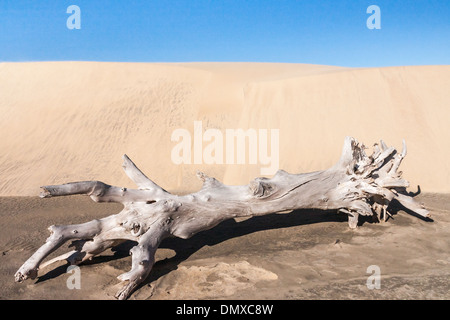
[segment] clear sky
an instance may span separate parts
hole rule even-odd
[[[355,67],[450,64],[450,0],[246,0],[70,0],[0,0],[0,61],[53,61],[57,60],[145,62],[235,61],[309,63]],[[371,5],[377,5],[380,9],[381,29],[369,29],[365,23],[371,15],[365,11]],[[72,14],[66,12],[69,5],[77,5],[80,9],[80,29],[69,29],[66,22]]]

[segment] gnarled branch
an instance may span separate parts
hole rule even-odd
[[[354,138],[346,137],[340,160],[328,170],[299,174],[290,174],[280,169],[272,178],[256,178],[247,185],[241,186],[228,186],[200,172],[196,175],[203,181],[203,187],[198,192],[181,196],[171,194],[146,177],[125,154],[123,166],[126,173],[137,185],[140,189],[131,189],[116,187],[97,181],[88,181],[42,187],[41,197],[46,198],[50,197],[80,194],[88,195],[96,202],[116,202],[124,204],[124,208],[120,213],[101,219],[77,225],[53,226],[49,228],[51,234],[43,246],[38,249],[19,269],[15,275],[16,281],[21,282],[26,279],[37,277],[38,269],[42,261],[52,252],[69,240],[73,240],[72,246],[76,249],[50,261],[44,265],[65,259],[72,264],[79,264],[126,240],[135,240],[138,244],[129,251],[132,256],[132,270],[119,276],[119,280],[128,282],[124,288],[115,295],[119,299],[126,299],[139,284],[147,277],[154,263],[154,255],[161,241],[169,235],[186,239],[201,231],[209,229],[223,221],[235,217],[256,216],[289,210],[309,208],[340,211],[348,214],[350,228],[357,228],[359,215],[373,216],[379,220],[386,220],[389,204],[395,199],[408,209],[421,216],[428,217],[430,213],[406,194],[408,182],[402,178],[398,169],[402,160],[406,155],[406,145],[403,141],[403,151],[399,153],[392,147],[387,147],[383,141],[379,145],[375,143],[372,155],[366,156],[364,144],[359,144]]]

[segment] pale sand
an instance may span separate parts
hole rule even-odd
[[[422,194],[417,197],[430,209],[434,222],[427,222],[399,210],[388,222],[375,224],[366,221],[356,230],[350,230],[345,217],[336,213],[306,210],[285,214],[276,214],[244,220],[229,220],[208,231],[202,232],[190,239],[166,239],[156,253],[157,261],[149,277],[129,299],[276,299],[449,299],[450,259],[449,241],[450,219],[450,196],[441,194]],[[108,250],[87,264],[80,266],[81,289],[68,290],[67,282],[72,274],[66,273],[68,265],[60,262],[40,270],[38,279],[19,284],[14,282],[14,274],[19,267],[48,237],[47,227],[52,224],[78,223],[112,214],[121,209],[121,205],[93,203],[88,197],[74,196],[48,199],[13,197],[0,197],[0,287],[0,299],[112,299],[121,284],[115,277],[131,269],[130,245],[123,245],[114,251]],[[370,275],[366,269],[372,265],[380,266],[380,289],[369,290],[365,284]],[[52,257],[70,250],[64,244]]]
[[[448,122],[450,115],[450,66],[426,66],[358,69],[296,64],[226,63],[146,64],[142,63],[41,62],[37,63],[0,63],[0,151],[0,196],[36,196],[41,185],[93,179],[120,186],[135,187],[123,173],[121,167],[121,157],[125,152],[149,176],[167,190],[191,191],[199,188],[202,183],[194,176],[198,169],[228,184],[246,184],[260,173],[261,165],[175,165],[171,159],[171,150],[177,144],[171,141],[171,133],[178,128],[185,128],[193,134],[193,121],[202,121],[203,129],[216,128],[224,133],[226,129],[280,129],[279,168],[295,173],[326,169],[335,163],[339,157],[345,136],[350,135],[370,147],[380,139],[400,149],[403,138],[408,144],[408,155],[401,167],[414,190],[419,184],[424,192],[450,192],[450,165],[448,161],[450,149]]]
[[[398,148],[404,138],[408,145],[408,155],[402,165],[404,177],[410,181],[412,192],[420,185],[423,193],[419,197],[431,211],[435,222],[427,222],[400,212],[386,224],[365,224],[356,231],[350,231],[344,217],[323,212],[303,211],[288,215],[273,215],[236,222],[232,220],[188,240],[167,240],[157,252],[158,261],[146,284],[133,295],[131,299],[247,299],[353,299],[449,299],[449,207],[450,175],[449,164],[450,66],[431,66],[359,69],[293,64],[226,63],[150,64],[79,62],[47,62],[43,63],[0,63],[0,131],[0,196],[33,196],[0,198],[1,299],[110,299],[119,286],[116,276],[132,267],[127,247],[119,248],[115,257],[109,250],[89,265],[82,266],[82,290],[67,290],[66,266],[62,263],[41,270],[40,280],[17,284],[13,282],[13,275],[20,266],[46,239],[48,225],[84,222],[118,212],[120,205],[92,203],[87,197],[72,197],[41,200],[35,197],[41,185],[93,179],[120,186],[134,187],[121,170],[121,155],[127,153],[145,173],[167,190],[183,192],[197,190],[202,184],[194,175],[198,169],[229,184],[245,184],[260,174],[260,165],[174,165],[169,157],[174,144],[170,139],[173,130],[184,127],[192,133],[194,121],[202,121],[204,129],[280,129],[280,168],[290,172],[305,172],[329,168],[339,158],[345,135],[350,135],[369,146],[381,139]],[[382,275],[381,290],[367,290],[367,267],[371,265],[380,265]],[[68,250],[66,245],[53,255]]]

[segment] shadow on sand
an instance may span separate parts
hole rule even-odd
[[[173,257],[158,261],[155,263],[149,276],[136,290],[156,280],[174,270],[176,270],[179,264],[187,259],[193,254],[205,246],[213,246],[230,239],[240,237],[260,231],[268,230],[313,224],[324,222],[346,222],[348,217],[344,214],[337,214],[335,210],[331,211],[304,209],[306,210],[296,210],[290,213],[282,214],[270,214],[262,216],[252,217],[243,221],[237,222],[233,219],[227,220],[221,223],[212,229],[203,231],[188,239],[182,239],[173,237],[165,239],[158,248],[172,249],[177,253]],[[112,248],[113,255],[96,256],[91,261],[87,261],[82,264],[86,265],[94,265],[128,257],[130,249],[137,244],[135,241],[126,241],[121,244]],[[57,267],[38,277],[36,283],[55,278],[67,272],[69,264],[65,264]]]

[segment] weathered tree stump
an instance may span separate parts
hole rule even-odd
[[[171,194],[146,177],[125,154],[123,158],[123,167],[128,177],[136,183],[139,189],[131,189],[116,187],[97,181],[76,182],[42,187],[41,198],[79,194],[88,195],[96,202],[115,202],[125,205],[121,212],[101,219],[75,225],[61,225],[49,227],[51,234],[44,244],[21,266],[15,275],[15,281],[21,282],[28,278],[36,278],[41,262],[52,252],[69,240],[73,240],[72,245],[74,250],[49,261],[45,265],[65,259],[71,264],[77,265],[126,240],[134,240],[138,243],[129,251],[132,256],[132,269],[117,278],[128,283],[115,296],[119,299],[126,299],[133,291],[148,275],[155,261],[154,254],[163,239],[170,236],[186,239],[201,231],[209,229],[225,220],[238,217],[258,216],[282,211],[308,208],[340,211],[348,215],[349,228],[357,228],[359,215],[372,216],[381,221],[389,215],[388,206],[394,199],[413,212],[427,218],[430,213],[405,192],[410,183],[403,179],[398,169],[402,160],[406,154],[406,146],[403,140],[403,151],[399,153],[392,147],[387,147],[382,140],[380,145],[375,144],[372,155],[366,156],[364,144],[359,144],[354,138],[346,137],[340,160],[332,167],[327,170],[301,174],[290,174],[280,169],[272,178],[257,178],[244,186],[228,186],[200,172],[196,175],[203,181],[203,187],[198,192],[182,196]]]

